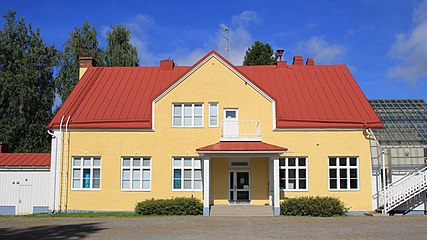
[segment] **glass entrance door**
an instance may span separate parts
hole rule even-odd
[[[250,201],[250,190],[249,171],[230,171],[229,180],[229,202],[232,203],[249,203]]]

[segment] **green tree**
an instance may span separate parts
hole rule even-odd
[[[274,55],[272,47],[267,43],[265,44],[259,41],[255,41],[255,42],[246,52],[244,58],[243,65],[245,66],[258,65],[270,65],[275,64],[277,60],[277,56]]]
[[[51,110],[54,99],[54,86],[53,69],[55,65],[56,53],[54,46],[47,46],[43,41],[41,37],[39,28],[33,29],[30,23],[27,27],[24,18],[16,19],[15,16],[16,12],[11,10],[2,16],[6,20],[0,32],[0,142],[9,144],[10,151],[18,152],[49,151],[50,147],[50,138],[44,127],[48,122],[52,116]]]
[[[102,50],[98,46],[97,34],[95,28],[88,23],[86,20],[80,28],[74,28],[70,35],[69,39],[65,42],[63,51],[59,55],[59,71],[55,83],[57,92],[63,101],[67,98],[69,94],[79,80],[79,57],[93,57],[95,61],[98,65],[102,65]]]
[[[108,44],[105,53],[105,62],[106,66],[138,66],[139,61],[136,47],[130,43],[131,35],[131,31],[122,25],[117,25],[112,27],[112,31],[107,32],[107,40]]]

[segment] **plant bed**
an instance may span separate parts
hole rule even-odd
[[[315,197],[311,196],[309,197],[287,198],[281,203],[280,208],[281,215],[290,216],[309,216],[322,217],[341,216],[346,214],[348,210],[345,206],[343,202],[338,198],[332,197],[323,197],[317,196]]]
[[[203,206],[202,202],[198,199],[193,197],[190,198],[186,197],[177,197],[179,198],[165,199],[153,199],[145,200],[140,202],[136,204],[135,210],[136,214],[143,215],[203,215]]]

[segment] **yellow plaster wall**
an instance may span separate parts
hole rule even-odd
[[[268,188],[269,174],[268,176],[269,170],[269,158],[251,158],[250,161],[251,194],[251,203],[257,205],[264,205],[269,203]]]
[[[361,131],[272,131],[272,104],[213,57],[155,105],[155,132],[146,131],[88,132],[71,132],[70,137],[70,156],[102,156],[101,175],[101,189],[88,191],[68,191],[68,210],[131,210],[138,201],[151,198],[167,198],[181,196],[194,196],[202,199],[202,192],[172,192],[172,166],[171,157],[176,156],[199,156],[194,149],[218,142],[220,137],[220,128],[208,128],[208,102],[219,102],[219,120],[223,120],[223,108],[239,108],[239,120],[260,120],[262,140],[268,143],[286,147],[293,153],[285,153],[284,156],[309,156],[309,192],[286,192],[285,196],[290,197],[306,195],[332,195],[340,197],[353,210],[371,210],[371,201],[369,143]],[[328,191],[328,173],[327,156],[360,156],[360,191],[332,192]],[[150,192],[120,192],[120,160],[121,156],[152,156],[152,186]],[[172,104],[176,102],[204,102],[204,128],[172,128]],[[228,195],[228,159],[215,159],[212,168],[211,194],[213,203],[226,203]],[[268,199],[268,162],[257,159],[251,161],[252,193],[254,204],[264,204]],[[68,183],[70,187],[70,174]]]
[[[313,196],[335,196],[340,198],[353,211],[372,210],[371,198],[372,194],[371,187],[371,168],[370,161],[369,142],[361,129],[354,131],[299,131],[277,132],[273,133],[273,138],[271,142],[287,147],[291,153],[286,153],[282,156],[304,156],[308,157],[308,191],[304,192],[291,192],[289,191],[282,193],[282,197]],[[328,156],[355,156],[359,157],[359,190],[328,191]]]
[[[223,158],[211,158],[211,183],[216,183],[211,185],[211,204],[228,204],[228,200],[229,192],[228,194],[229,184],[229,159]]]

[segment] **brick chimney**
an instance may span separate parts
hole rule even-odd
[[[307,66],[314,66],[314,62],[313,58],[307,58],[306,63]]]
[[[92,57],[80,57],[79,60],[79,81],[82,78],[87,69],[94,66],[94,58]]]
[[[160,70],[171,70],[173,69],[175,65],[173,61],[169,59],[163,59],[165,60],[161,60],[160,63]]]
[[[8,153],[9,151],[8,145],[4,143],[0,143],[0,153]]]
[[[293,58],[293,62],[292,64],[296,66],[300,66],[304,65],[303,62],[302,56],[294,56]]]
[[[277,61],[276,64],[277,68],[283,68],[287,67],[287,62],[285,61]]]

